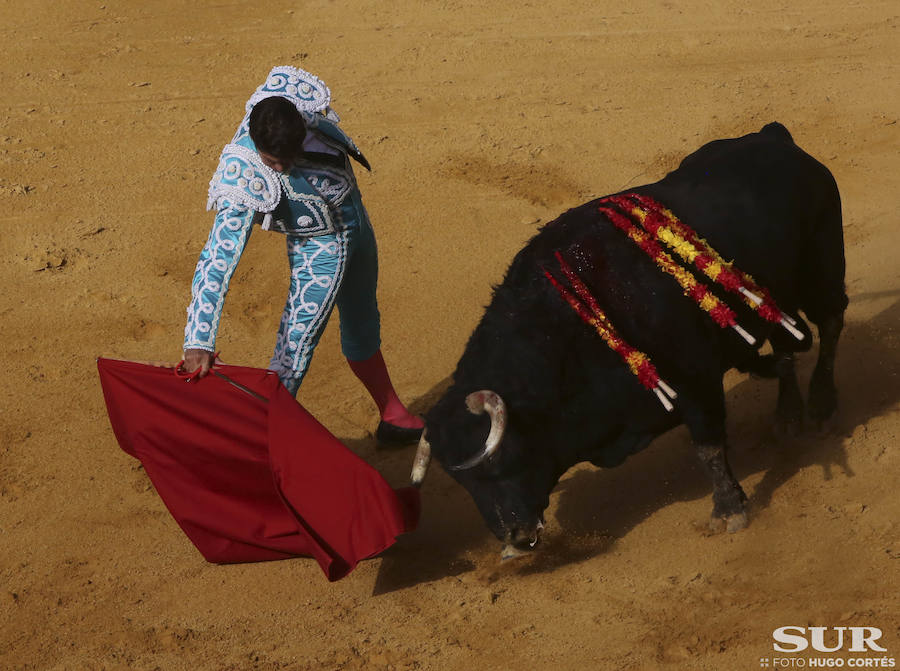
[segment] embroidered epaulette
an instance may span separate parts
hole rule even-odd
[[[259,102],[269,97],[283,97],[291,101],[307,119],[324,118],[335,124],[339,123],[340,117],[330,108],[331,92],[321,79],[304,70],[290,66],[277,66],[271,70],[265,82],[259,86],[245,104],[245,115],[235,134],[232,143],[249,134],[249,115],[254,106]]]
[[[322,80],[307,71],[291,66],[275,66],[270,72],[265,83],[258,87],[246,104],[247,113],[262,99],[272,96],[283,96],[293,101],[302,111],[328,113],[332,93]]]
[[[207,206],[208,210],[218,209],[224,198],[234,204],[241,205],[258,212],[266,213],[273,212],[281,197],[281,183],[276,172],[262,163],[257,153],[249,148],[235,144],[228,144],[224,148],[216,171],[210,183]]]

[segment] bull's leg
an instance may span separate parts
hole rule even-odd
[[[714,530],[719,530],[723,525],[730,532],[735,532],[747,526],[748,522],[745,506],[747,497],[732,472],[728,463],[726,453],[724,392],[719,381],[714,395],[704,395],[704,399],[695,406],[695,399],[689,397],[683,398],[684,417],[701,463],[711,480],[713,487],[713,510],[710,521],[710,527]]]
[[[795,368],[794,355],[790,352],[778,351],[774,351],[775,369],[779,384],[775,424],[776,432],[791,435],[798,435],[802,427],[804,404]]]
[[[810,380],[809,393],[809,416],[820,425],[833,415],[837,406],[837,392],[834,377],[834,366],[838,341],[843,325],[843,313],[828,317],[817,323],[820,343],[817,363]]]
[[[779,386],[775,423],[776,431],[780,433],[797,433],[802,424],[803,414],[803,400],[794,365],[794,356],[792,352],[774,347],[772,354],[756,356],[740,363],[737,368],[754,376],[767,379],[778,378]]]
[[[810,417],[820,425],[834,414],[837,406],[837,394],[834,378],[834,365],[838,341],[843,325],[843,315],[849,303],[844,282],[845,268],[840,200],[836,187],[832,183],[829,191],[820,198],[821,208],[816,215],[815,233],[808,238],[809,244],[805,246],[806,258],[804,265],[805,280],[802,284],[801,307],[809,318],[818,327],[819,341],[818,360],[810,381],[808,403]]]
[[[713,483],[713,510],[710,520],[710,528],[716,532],[724,526],[731,533],[741,530],[747,526],[748,520],[745,508],[747,497],[731,471],[726,455],[726,446],[724,442],[720,444],[704,445],[696,445],[697,453],[703,466]]]

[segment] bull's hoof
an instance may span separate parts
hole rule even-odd
[[[714,514],[710,516],[709,521],[708,527],[711,534],[718,534],[724,531],[725,527],[725,519]]]
[[[743,511],[735,514],[723,516],[719,516],[714,513],[710,518],[709,523],[709,529],[711,533],[716,534],[723,532],[734,533],[747,527],[749,523],[747,513]]]
[[[503,546],[501,553],[501,561],[504,561],[517,558],[531,554],[533,550],[529,548],[515,545],[508,543]]]
[[[726,525],[726,531],[729,533],[734,533],[747,527],[749,523],[747,513],[742,511],[742,512],[730,516],[725,519]]]

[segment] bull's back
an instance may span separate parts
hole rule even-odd
[[[544,277],[545,269],[558,270],[555,252],[562,252],[573,264],[621,335],[633,346],[650,354],[667,379],[691,380],[719,376],[722,368],[708,353],[721,351],[726,369],[753,351],[731,330],[715,328],[708,316],[683,295],[682,288],[600,213],[600,200],[573,208],[545,226],[515,257],[468,345],[455,377],[461,379],[469,370],[480,384],[484,366],[466,363],[494,359],[508,370],[492,379],[517,379],[538,368],[561,375],[567,360],[579,361],[595,380],[622,368],[616,354],[597,344],[596,334],[570,309]],[[681,166],[659,182],[634,189],[663,203],[729,260],[770,290],[781,308],[792,313],[801,308],[818,324],[815,313],[841,311],[847,302],[843,288],[843,255],[839,199],[834,181],[827,169],[795,146],[786,130],[779,127],[740,138],[710,143],[685,159]],[[761,342],[778,328],[744,310],[745,326]],[[522,348],[526,348],[541,367],[520,365]],[[520,385],[536,390],[556,389],[560,383],[556,378],[545,385]],[[789,335],[788,348],[807,348],[811,339],[796,343]],[[518,348],[496,348],[496,342],[515,342]],[[614,406],[624,395],[604,400]],[[740,309],[741,301],[731,297],[730,302]],[[547,323],[557,324],[550,334]]]
[[[822,283],[814,291],[830,293],[838,302],[843,293],[844,266],[840,199],[836,184],[828,169],[798,147],[782,125],[774,123],[751,135],[709,143],[684,159],[679,167],[659,182],[636,189],[661,201],[704,238],[725,257],[769,288],[789,309],[809,309],[809,283]]]

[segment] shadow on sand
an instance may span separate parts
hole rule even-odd
[[[848,322],[839,345],[836,374],[840,398],[839,413],[826,431],[816,431],[809,426],[801,436],[776,438],[772,426],[777,390],[775,381],[744,378],[728,392],[730,461],[738,480],[763,471],[762,479],[749,493],[751,514],[768,506],[775,492],[803,468],[820,465],[823,483],[835,477],[852,477],[844,440],[857,427],[882,414],[900,400],[900,356],[893,332],[900,321],[900,291],[853,295],[850,304],[871,300],[893,299],[889,307],[866,322]],[[533,560],[521,563],[521,573],[540,573],[603,553],[645,518],[670,503],[708,498],[711,510],[711,485],[698,463],[684,426],[657,439],[651,446],[614,469],[582,469],[564,478],[554,491],[556,531],[546,539]],[[439,467],[433,466],[422,491],[423,513],[418,531],[403,537],[384,555],[374,590],[375,595],[470,571],[488,555],[498,562],[500,545],[489,533],[467,492],[448,477]],[[374,464],[397,487],[406,481],[414,452],[412,447],[396,453],[375,452]],[[446,379],[417,401],[413,409],[421,413],[433,404],[450,382]],[[817,349],[817,345],[797,360],[801,384],[809,378]],[[362,440],[354,449],[372,450],[371,443]]]

